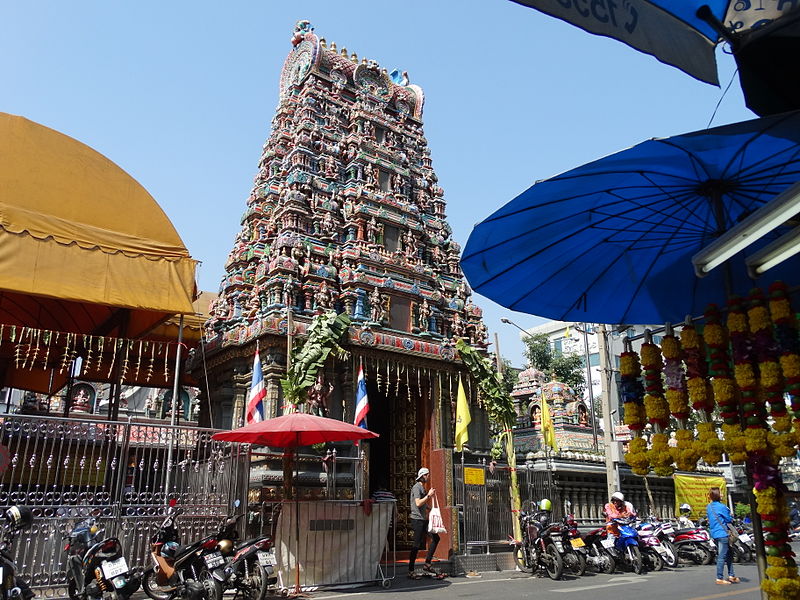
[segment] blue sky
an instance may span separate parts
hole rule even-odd
[[[435,169],[443,188],[455,239],[463,246],[473,225],[538,180],[648,139],[705,128],[736,68],[732,57],[719,52],[721,90],[703,83],[615,41],[593,36],[565,23],[506,0],[317,1],[313,0],[209,2],[205,1],[71,2],[6,2],[0,9],[0,110],[24,116],[72,136],[105,154],[145,185],[171,219],[192,255],[203,263],[198,272],[200,288],[216,292],[278,100],[279,75],[295,20],[310,19],[318,35],[388,68],[408,70],[411,82],[420,85],[426,94],[424,122]],[[502,354],[517,364],[524,362],[517,330],[499,322],[505,316],[525,328],[542,322],[537,317],[513,312],[478,296],[490,333],[499,332]],[[753,118],[743,104],[737,78],[722,100],[713,125]]]

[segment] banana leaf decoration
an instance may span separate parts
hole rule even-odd
[[[332,311],[315,316],[307,330],[307,337],[305,341],[295,345],[292,350],[291,365],[286,378],[280,380],[285,402],[297,405],[305,402],[308,389],[315,383],[318,373],[324,366],[327,359],[331,353],[338,359],[345,359],[350,354],[339,344],[348,330],[351,321],[348,315],[344,313],[338,315]]]

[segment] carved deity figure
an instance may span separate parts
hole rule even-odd
[[[328,413],[328,400],[332,393],[334,388],[333,384],[326,381],[323,373],[319,373],[314,384],[308,389],[307,396],[311,413],[323,417],[327,417]]]
[[[417,241],[412,230],[409,228],[403,235],[403,244],[405,253],[407,256],[411,256],[416,255],[417,251]]]
[[[424,299],[421,305],[419,305],[418,316],[418,326],[420,330],[425,331],[429,331],[431,313],[432,313],[430,306],[427,300],[428,299]]]
[[[379,243],[380,229],[374,216],[368,222],[366,231],[367,237],[367,241],[372,244],[376,244]]]
[[[452,337],[457,338],[463,337],[466,331],[464,322],[461,318],[460,314],[457,311],[453,316],[452,324],[451,325]]]
[[[383,307],[385,297],[380,293],[377,287],[369,294],[370,315],[372,322],[383,323],[383,317],[385,310]]]
[[[332,296],[328,287],[324,281],[319,288],[314,294],[314,298],[315,308],[320,309],[326,309],[331,307],[332,303]]]

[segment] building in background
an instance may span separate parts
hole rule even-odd
[[[453,429],[459,366],[455,361],[454,338],[462,337],[478,348],[486,348],[486,328],[459,267],[460,249],[446,220],[444,193],[438,182],[422,123],[424,93],[403,70],[392,71],[317,37],[308,21],[299,21],[281,74],[279,103],[257,167],[254,185],[246,201],[238,233],[225,265],[226,271],[205,328],[205,364],[195,352],[191,368],[198,381],[208,377],[212,414],[201,414],[202,422],[223,428],[242,426],[254,352],[260,351],[266,395],[266,417],[274,417],[285,412],[280,381],[286,371],[287,336],[302,338],[314,315],[332,310],[347,313],[353,321],[345,345],[350,354],[346,360],[328,362],[312,393],[311,408],[320,414],[350,422],[354,420],[356,371],[364,365],[369,401],[368,427],[382,436],[365,444],[372,488],[385,484],[397,497],[406,497],[420,466],[429,466],[444,509],[451,502]],[[486,413],[477,405],[475,385],[465,382],[473,404],[469,440],[472,449],[489,451]],[[345,443],[338,450],[338,457],[352,456],[354,445]],[[407,503],[400,503],[400,524],[407,523]],[[402,547],[411,531],[399,528],[399,543]],[[272,487],[264,492],[276,493],[270,473],[264,475]]]

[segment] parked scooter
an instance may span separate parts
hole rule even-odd
[[[90,517],[76,524],[65,537],[67,541],[64,550],[68,553],[67,570],[68,593],[71,600],[84,600],[110,598],[117,600],[126,600],[139,588],[140,580],[130,570],[124,557],[121,542],[116,538],[104,538],[105,529],[99,526],[94,517]]]
[[[601,527],[584,534],[583,539],[587,555],[587,565],[596,571],[610,574],[614,572],[616,568],[615,551],[613,551],[614,539],[607,537],[607,532],[605,527]]]
[[[151,539],[151,555],[154,565],[143,572],[142,579],[142,587],[146,595],[154,600],[167,600],[174,598],[189,600],[218,600],[215,595],[218,589],[210,580],[210,574],[205,557],[215,552],[218,544],[217,534],[212,535],[186,546],[180,546],[180,539],[176,524],[177,517],[182,513],[182,509],[176,508],[176,502],[173,498],[169,504],[165,518]],[[220,557],[220,562],[212,561],[216,567],[224,560]]]
[[[631,568],[635,574],[641,574],[644,569],[644,560],[640,551],[638,534],[632,525],[634,521],[633,519],[616,518],[611,521],[617,525],[620,534],[614,539],[613,548],[617,554],[615,558],[618,564],[624,564]]]
[[[640,550],[644,559],[652,570],[659,571],[663,569],[668,559],[672,562],[677,562],[677,557],[673,555],[670,549],[663,545],[656,534],[656,528],[651,522],[642,522],[637,525],[637,530],[639,537],[639,544]]]
[[[560,579],[563,573],[563,561],[554,539],[548,530],[550,526],[550,500],[544,500],[539,503],[540,510],[535,512],[523,509],[520,513],[522,540],[514,541],[514,556],[517,567],[524,572],[534,572],[540,568],[544,568],[550,578],[554,580]]]
[[[692,529],[680,529],[676,531],[672,541],[674,545],[677,549],[679,558],[692,561],[697,564],[707,565],[714,561],[716,552],[709,534],[704,528],[694,528]]]
[[[32,510],[24,506],[12,506],[2,513],[3,520],[0,524],[2,531],[2,540],[0,540],[0,600],[30,600],[34,595],[27,583],[17,576],[16,564],[10,554],[10,549],[19,532],[30,527],[33,520]]]
[[[587,557],[585,544],[578,530],[578,523],[571,514],[564,517],[561,524],[554,524],[551,529],[554,540],[559,542],[556,546],[560,551],[565,571],[566,570],[577,576],[581,576],[585,573],[587,566]],[[560,541],[558,535],[560,532]]]
[[[670,568],[677,568],[679,564],[679,552],[671,540],[674,537],[675,529],[670,521],[663,521],[653,517],[648,520],[654,526],[653,534],[660,542],[666,550],[662,555],[666,566]]]

